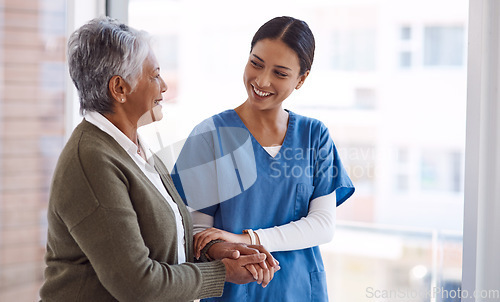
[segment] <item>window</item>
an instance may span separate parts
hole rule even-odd
[[[416,21],[410,25],[402,25],[399,29],[399,36],[397,37],[399,48],[399,53],[398,64],[401,69],[419,68],[420,66],[438,68],[454,68],[463,66],[465,63],[465,29],[464,25],[456,25],[454,21],[444,25],[435,26],[429,21]]]
[[[395,191],[402,193],[409,192],[410,188],[410,170],[411,172],[410,164],[413,160],[410,160],[410,150],[406,147],[401,147],[396,150],[395,163],[396,161],[395,176]]]
[[[463,172],[461,168],[463,166],[461,153],[457,151],[435,150],[425,150],[422,152],[421,163],[421,186],[422,190],[429,191],[433,190],[450,192],[454,192],[458,193],[462,190]]]
[[[400,53],[400,64],[399,62],[400,67],[404,68],[408,68],[411,67],[412,63],[412,53],[408,51],[404,51]]]
[[[412,36],[412,28],[409,26],[403,26],[402,28],[401,26],[401,31],[400,36],[401,40],[410,40]]]
[[[131,0],[129,11],[131,25],[162,35],[162,29],[178,37],[179,63],[175,79],[166,77],[167,85],[172,81],[178,83],[176,103],[164,106],[166,118],[148,129],[153,137],[160,136],[164,145],[172,144],[184,138],[197,123],[214,114],[241,104],[246,96],[241,79],[251,38],[258,27],[271,18],[280,15],[290,15],[305,20],[310,26],[316,38],[315,62],[306,83],[285,102],[284,106],[300,114],[320,119],[328,126],[345,165],[357,187],[356,195],[338,209],[338,227],[334,241],[322,247],[331,299],[341,301],[366,301],[369,289],[396,289],[420,291],[435,286],[455,286],[461,275],[461,237],[463,210],[463,157],[466,92],[456,87],[466,87],[466,71],[464,61],[466,50],[467,1],[454,2],[457,13],[452,13],[445,1],[416,5],[414,1],[371,1],[362,3],[321,1],[294,3],[275,1],[271,7],[267,1],[259,0],[254,5],[266,5],[266,12],[258,17],[228,0],[217,0],[216,5],[196,0],[196,9],[185,1],[148,1],[149,10],[140,11],[142,1]],[[165,19],[161,30],[148,20]],[[225,93],[210,93],[222,85]],[[164,18],[173,12],[182,18]],[[456,53],[451,57],[443,58],[453,49]],[[455,67],[446,73],[441,72],[450,66]],[[162,65],[162,73],[169,69]]]
[[[178,70],[179,55],[178,50],[179,44],[178,40],[178,36],[174,35],[163,35],[156,38],[158,56],[158,60],[160,64],[166,68],[169,72]]]
[[[413,59],[416,46],[416,43],[413,38],[413,30],[412,26],[408,25],[404,25],[399,28],[399,43],[400,47],[399,56],[399,67],[402,69],[406,69],[411,68],[413,63]]]
[[[377,106],[377,98],[375,89],[367,88],[355,88],[354,91],[354,104],[355,108],[364,109],[369,109],[374,110]]]
[[[45,0],[43,1],[4,1],[0,7],[0,88],[0,260],[0,301],[38,301],[38,293],[43,277],[43,257],[45,252],[46,232],[46,209],[52,172],[64,142],[65,126],[64,103],[66,84],[65,80],[66,0]]]
[[[361,29],[357,30],[351,29],[347,29],[334,31],[331,38],[332,42],[331,66],[333,70],[356,71],[367,71],[374,70],[375,66],[375,54],[374,52],[376,40],[376,33],[374,29]]]
[[[426,26],[424,29],[424,66],[463,66],[465,59],[465,35],[463,26]]]
[[[466,64],[467,0],[455,1],[453,11],[445,0],[428,4],[412,1],[372,1],[357,3],[328,1],[298,2],[274,1],[262,15],[248,14],[248,8],[234,1],[130,0],[130,24],[148,31],[157,37],[156,52],[169,89],[164,98],[171,101],[165,108],[165,120],[152,127],[152,135],[160,134],[161,143],[168,144],[183,139],[195,124],[210,115],[238,105],[245,97],[241,82],[241,76],[252,33],[265,21],[277,15],[288,14],[308,21],[317,39],[316,57],[311,75],[303,88],[292,95],[285,106],[302,114],[319,118],[327,124],[333,133],[336,144],[343,149],[341,155],[357,186],[355,197],[339,209],[339,224],[334,242],[322,247],[327,272],[331,301],[365,301],[372,290],[405,289],[419,291],[433,286],[460,287],[461,263],[461,224],[463,193],[463,164],[464,116],[460,111],[465,105],[465,84]],[[66,29],[66,5],[72,1],[56,0],[34,0],[30,1],[3,1],[0,9],[0,196],[0,301],[36,301],[42,278],[45,237],[45,211],[51,174],[64,140],[65,96],[64,54]],[[207,93],[222,80],[225,84],[225,95]],[[223,62],[206,62],[213,57],[223,58]],[[438,70],[453,67],[445,75]],[[258,0],[255,4],[264,5],[270,2]],[[416,221],[425,214],[426,221]],[[443,136],[441,128],[448,130]]]
[[[157,58],[162,70],[164,70],[164,75],[168,80],[168,92],[165,96],[165,101],[172,103],[176,102],[176,98],[178,91],[179,87],[178,86],[179,84],[177,80],[179,77],[178,73],[179,71],[179,62],[180,58],[179,51],[179,39],[178,35],[174,34],[164,34],[154,38],[154,42],[155,52],[157,54]]]

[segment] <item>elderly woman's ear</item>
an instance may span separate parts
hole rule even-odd
[[[115,75],[110,80],[108,85],[109,91],[114,100],[119,101],[117,102],[124,103],[126,100],[126,95],[131,92],[130,91],[130,86],[126,82],[121,76]]]

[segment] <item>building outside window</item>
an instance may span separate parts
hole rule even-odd
[[[174,82],[179,89],[165,94],[176,101],[164,105],[164,119],[155,125],[141,129],[159,149],[183,140],[195,125],[211,115],[237,106],[245,100],[246,95],[241,78],[253,35],[260,25],[275,16],[288,15],[307,21],[316,37],[315,61],[306,83],[285,102],[284,107],[304,115],[318,118],[328,126],[345,165],[357,187],[355,195],[338,209],[338,226],[334,241],[321,247],[327,271],[330,299],[337,301],[371,301],[369,291],[399,289],[412,293],[440,287],[447,288],[460,286],[462,237],[466,85],[466,42],[468,1],[383,1],[373,0],[361,2],[320,0],[311,2],[257,1],[252,4],[267,9],[249,15],[249,8],[230,1],[146,1],[130,0],[129,21],[131,25],[150,31],[159,36],[165,31],[171,34],[178,33],[177,52],[180,56],[174,77],[168,77],[169,70],[162,65],[167,84]],[[405,301],[431,301],[425,299],[408,297]],[[152,20],[165,20],[160,28]],[[455,55],[447,56],[454,49]]]
[[[65,118],[64,114],[66,81],[65,64],[66,24],[66,2],[57,0],[31,1],[0,1],[0,301],[36,301],[43,276],[43,256],[45,252],[46,232],[46,212],[51,176],[64,142]]]
[[[424,65],[429,66],[463,66],[465,62],[465,41],[464,26],[426,26],[424,29]]]
[[[338,209],[338,225],[334,241],[321,247],[326,268],[331,301],[371,301],[375,290],[403,289],[407,293],[420,292],[436,287],[455,288],[460,286],[462,256],[463,178],[465,130],[467,1],[446,0],[432,1],[371,0],[360,2],[347,0],[299,2],[257,0],[253,5],[267,7],[258,14],[249,14],[249,7],[230,0],[129,0],[129,25],[149,31],[154,37],[153,44],[169,90],[165,95],[164,120],[140,130],[150,138],[150,145],[158,150],[183,140],[196,124],[211,115],[238,105],[246,99],[242,76],[253,33],[266,21],[278,15],[289,15],[305,20],[316,36],[316,53],[312,71],[304,86],[286,101],[285,107],[304,115],[318,118],[328,126],[357,189],[355,195]],[[43,276],[46,228],[45,216],[51,176],[66,136],[65,105],[67,79],[65,60],[67,2],[62,0],[6,0],[0,2],[0,301],[36,301]],[[404,301],[430,301],[418,297]]]

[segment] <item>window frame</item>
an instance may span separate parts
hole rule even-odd
[[[462,289],[469,293],[469,297],[463,297],[461,301],[476,301],[472,294],[476,290],[498,290],[500,286],[500,273],[496,270],[500,265],[500,260],[497,255],[500,251],[500,243],[496,239],[500,233],[500,227],[493,218],[500,218],[500,210],[495,204],[500,194],[496,188],[500,180],[500,176],[494,164],[500,162],[500,153],[499,140],[500,124],[496,122],[500,100],[496,87],[500,80],[498,73],[500,57],[498,53],[500,46],[500,28],[498,20],[500,13],[500,4],[493,0],[478,0],[469,2],[469,36],[467,82],[467,100],[465,170],[465,188],[464,192],[465,204],[464,212]]]

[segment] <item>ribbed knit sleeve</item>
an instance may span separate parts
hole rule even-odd
[[[201,285],[201,289],[199,293],[200,298],[214,297],[218,297],[222,295],[223,290],[220,286],[220,282],[225,283],[225,267],[221,260],[211,262],[203,263],[196,263],[201,272],[203,276],[203,281]]]

